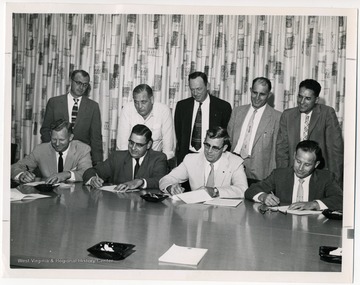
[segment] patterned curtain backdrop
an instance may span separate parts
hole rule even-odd
[[[83,69],[89,72],[91,79],[90,98],[98,102],[101,110],[104,157],[116,147],[117,121],[123,104],[132,100],[132,90],[137,84],[146,83],[153,88],[156,101],[165,103],[174,111],[177,101],[190,96],[187,77],[192,71],[204,71],[208,74],[212,94],[228,101],[233,107],[249,103],[251,81],[258,76],[267,76],[273,84],[271,103],[279,111],[296,106],[297,87],[303,79],[310,78],[318,80],[322,86],[321,102],[334,107],[342,125],[344,111],[346,28],[346,18],[333,16],[272,16],[250,15],[180,15],[42,14],[13,14],[12,142],[18,144],[17,159],[29,154],[36,144],[40,143],[40,130],[48,98],[69,92],[69,74],[76,69]]]

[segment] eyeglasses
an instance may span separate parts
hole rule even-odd
[[[89,86],[89,83],[85,83],[78,81],[72,79],[72,81],[76,83],[77,86],[80,86],[86,88]]]
[[[224,146],[224,145],[220,147],[210,145],[209,143],[204,142],[203,144],[205,149],[208,150],[212,149],[214,152],[217,152],[221,151]]]
[[[140,143],[137,143],[129,139],[128,142],[130,147],[141,148],[147,145],[147,143],[142,143],[144,144]]]

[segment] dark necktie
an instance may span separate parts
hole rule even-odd
[[[135,158],[136,162],[136,164],[134,170],[134,180],[135,178],[137,173],[140,167],[139,160],[139,158]]]
[[[202,103],[200,103],[197,112],[194,123],[191,141],[191,146],[192,146],[197,150],[199,150],[201,147],[201,135],[202,129],[201,131],[202,123],[202,116],[201,107]]]
[[[59,174],[61,172],[63,172],[63,156],[62,158],[63,153],[61,152],[59,152],[58,166],[58,170]]]
[[[79,99],[75,99],[74,97],[73,101],[74,99],[74,103],[72,111],[71,120],[72,118],[71,122],[74,124],[75,123],[78,111],[78,103]]]

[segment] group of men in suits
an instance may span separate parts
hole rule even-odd
[[[69,171],[66,175],[57,175],[54,166],[60,157],[55,142],[58,130],[53,124],[71,122],[71,128],[66,128],[67,140],[65,150],[71,153],[73,148],[79,145],[88,151],[86,161],[91,157],[92,163],[87,169],[81,168],[84,183],[98,188],[105,182],[117,184],[120,191],[138,188],[158,188],[172,195],[188,190],[205,189],[212,197],[251,197],[256,185],[268,185],[266,181],[279,173],[277,168],[288,169],[287,176],[291,171],[297,175],[298,164],[307,165],[313,163],[313,169],[307,173],[309,177],[318,177],[317,170],[321,164],[336,175],[337,181],[342,178],[343,152],[343,141],[340,127],[333,108],[318,104],[321,85],[311,78],[300,83],[298,97],[298,106],[280,113],[268,104],[271,94],[271,83],[269,79],[262,77],[255,78],[250,89],[251,95],[251,104],[237,107],[232,111],[230,103],[209,94],[209,84],[206,74],[202,72],[190,73],[188,83],[192,96],[177,103],[173,122],[170,110],[165,104],[155,103],[151,87],[145,84],[138,85],[133,91],[133,102],[126,105],[121,112],[119,120],[118,143],[118,150],[111,153],[107,160],[103,162],[100,113],[98,104],[86,97],[90,88],[90,75],[81,69],[71,74],[71,87],[68,94],[51,98],[48,102],[41,131],[43,142],[52,141],[39,145],[29,156],[12,167],[12,178],[20,178],[20,182],[27,182],[34,178],[29,167],[38,166],[48,182],[66,181],[69,177],[73,181],[82,180],[76,175],[66,159],[63,171]],[[314,140],[324,155],[313,157],[314,147],[298,147],[298,142]],[[290,200],[260,193],[254,200],[266,203]],[[45,147],[53,165],[45,171],[38,153],[45,152]],[[169,161],[176,159],[176,163],[169,174],[167,166]],[[314,197],[310,188],[305,196],[308,199]],[[23,161],[32,157],[35,162]],[[323,190],[323,195],[334,192]],[[304,184],[312,188],[313,183]]]

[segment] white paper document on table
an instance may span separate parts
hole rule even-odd
[[[276,206],[274,207],[268,207],[270,208],[276,210],[274,211],[278,210],[280,212],[296,215],[312,215],[321,214],[322,212],[321,210],[317,211],[313,210],[288,210],[288,207],[290,206]]]
[[[178,246],[174,244],[159,258],[159,262],[170,263],[174,264],[187,265],[197,266],[205,254],[208,250],[209,249],[198,248],[186,247]]]
[[[213,198],[204,190],[194,190],[196,191],[192,191],[179,194],[173,196],[177,196],[179,198],[184,202],[188,204],[199,203],[212,200]]]
[[[211,205],[222,206],[233,207],[237,207],[241,202],[242,204],[242,200],[236,199],[225,199],[217,198],[212,200],[204,202],[205,205]]]
[[[11,188],[11,198],[10,196],[11,201],[32,200],[30,199],[46,198],[51,196],[46,195],[33,193],[29,194],[24,194],[18,190],[14,188]]]

